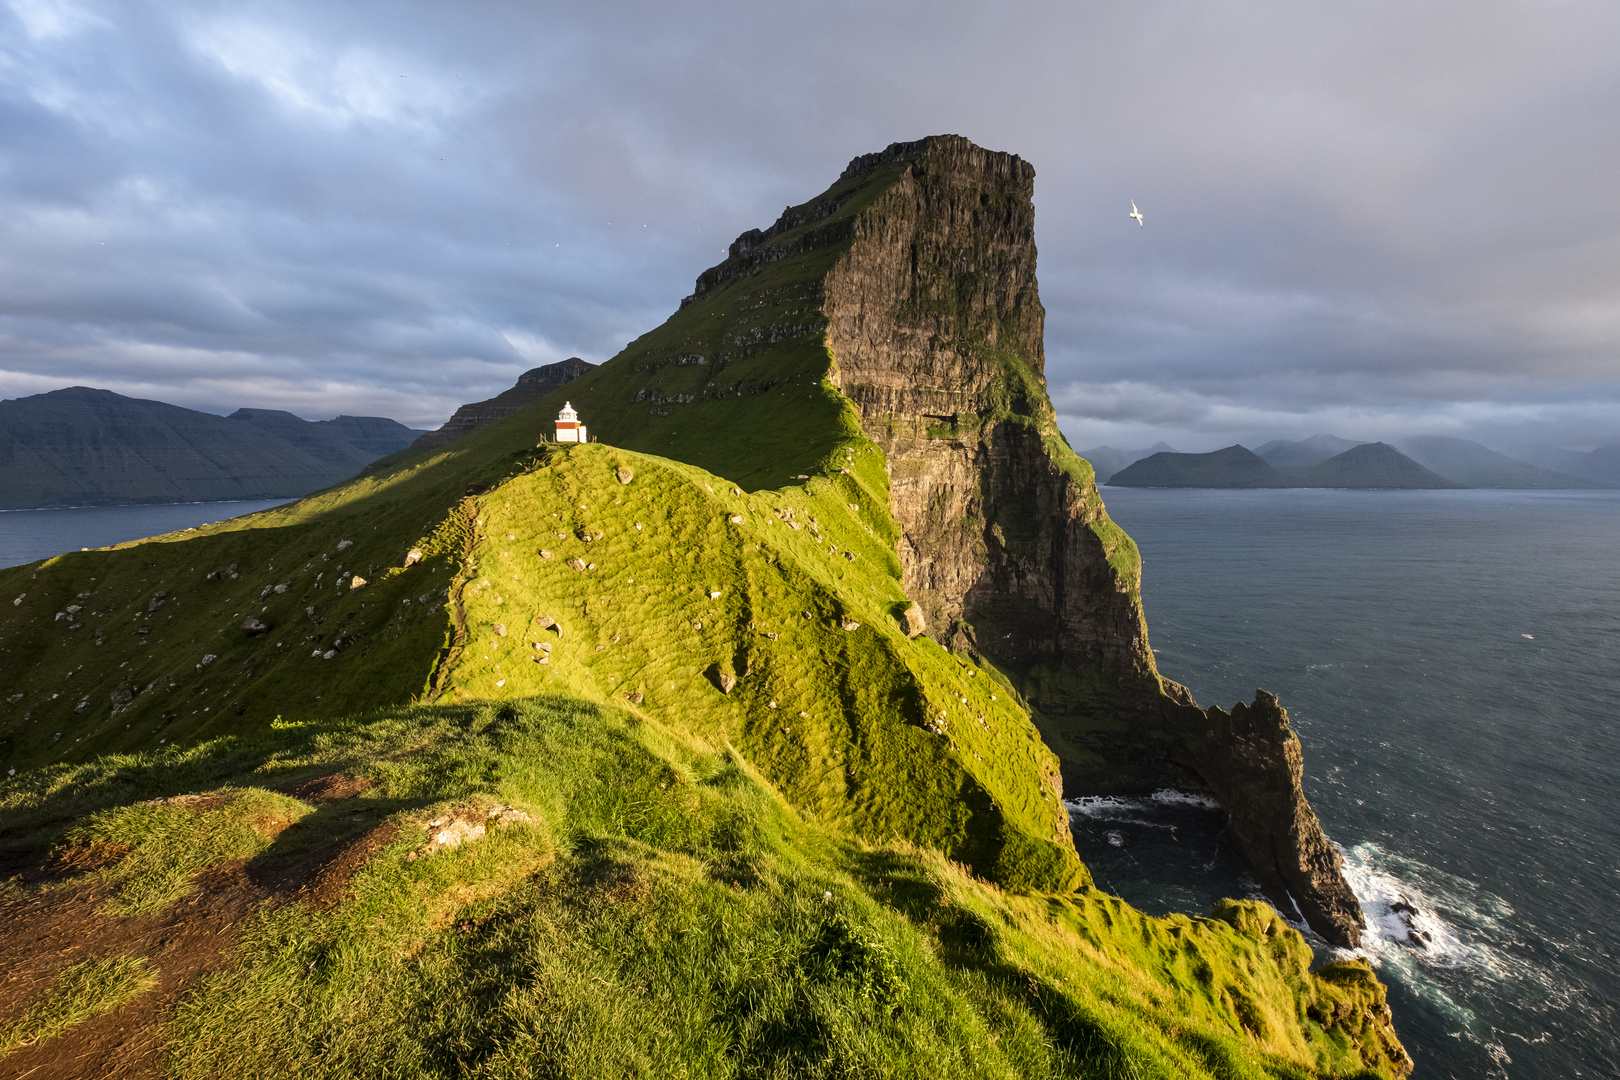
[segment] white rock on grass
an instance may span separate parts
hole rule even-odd
[[[485,837],[491,827],[518,824],[533,824],[532,816],[511,806],[494,806],[482,811],[471,809],[457,811],[427,823],[427,843],[406,857],[411,860],[442,850],[457,848]]]

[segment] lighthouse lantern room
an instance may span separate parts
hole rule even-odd
[[[556,423],[556,442],[567,442],[584,443],[588,441],[586,425],[580,423],[577,411],[571,408],[571,402],[565,402],[564,408],[560,411]]]

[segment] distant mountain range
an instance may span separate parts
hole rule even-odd
[[[1252,451],[1238,445],[1204,454],[1179,454],[1163,444],[1135,453],[1104,446],[1082,453],[1095,467],[1099,483],[1119,486],[1245,488],[1272,487],[1389,488],[1493,488],[1518,489],[1620,487],[1620,446],[1602,448],[1587,455],[1558,450],[1581,471],[1555,471],[1525,460],[1509,457],[1470,440],[1436,436],[1409,439],[1396,444],[1362,443],[1325,434],[1298,441],[1273,440]]]
[[[407,447],[421,432],[386,418],[345,416],[313,423],[281,410],[243,409],[224,417],[155,401],[130,398],[102,389],[72,387],[29,397],[0,401],[0,509],[296,497],[350,478],[374,460]]]
[[[1386,443],[1355,444],[1348,450],[1311,465],[1279,467],[1239,445],[1204,454],[1159,453],[1132,464],[1111,477],[1109,483],[1115,486],[1146,487],[1265,488],[1302,487],[1444,489],[1464,486],[1422,466]]]
[[[1520,454],[1525,460],[1541,467],[1587,480],[1604,487],[1620,487],[1620,443],[1600,447],[1590,452],[1577,452],[1542,446],[1534,446],[1521,449]]]

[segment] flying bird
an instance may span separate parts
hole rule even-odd
[[[1144,217],[1132,199],[1132,211],[1127,217],[1135,219],[1141,228],[1144,224]]]

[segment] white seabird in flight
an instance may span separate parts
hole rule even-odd
[[[1138,209],[1133,200],[1131,201],[1132,211],[1127,217],[1135,219],[1141,228],[1144,224],[1144,219],[1142,214]]]

